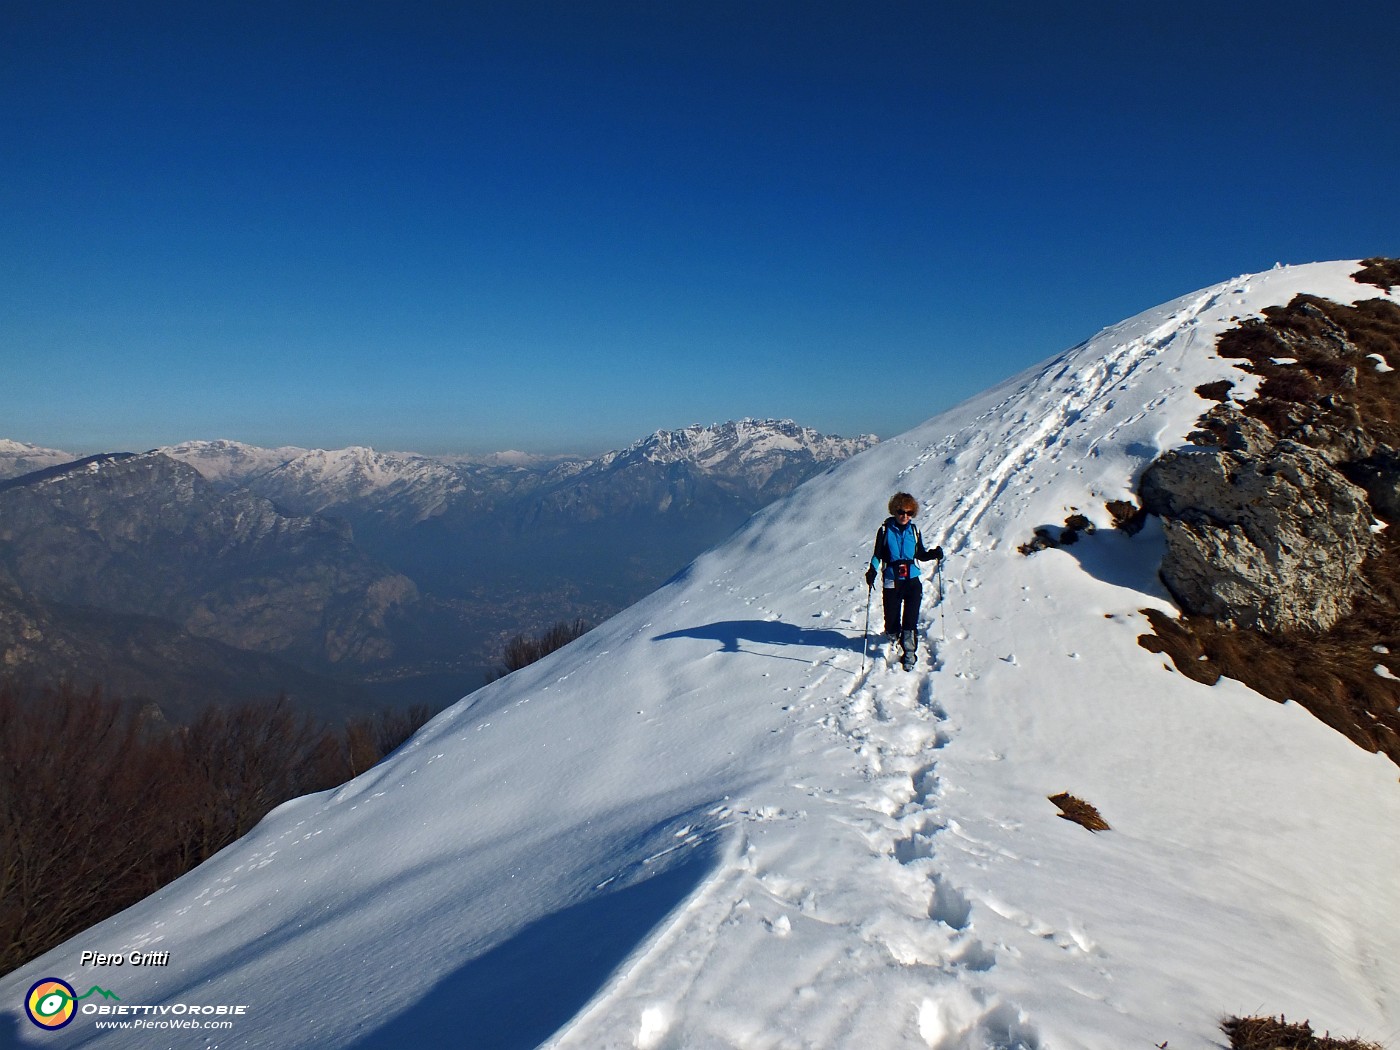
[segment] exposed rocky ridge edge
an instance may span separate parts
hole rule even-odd
[[[1369,751],[1383,752],[1400,765],[1400,622],[1400,421],[1400,305],[1381,298],[1349,306],[1301,294],[1220,336],[1218,352],[1261,380],[1256,396],[1236,402],[1231,384],[1220,382],[1197,392],[1218,403],[1202,416],[1191,448],[1162,454],[1144,473],[1138,490],[1143,510],[1161,518],[1167,547],[1159,574],[1183,611],[1178,620],[1150,610],[1154,632],[1139,639],[1144,648],[1169,655],[1179,671],[1208,685],[1229,676],[1280,702],[1292,699]],[[1369,259],[1353,278],[1387,289],[1400,282],[1400,260]]]

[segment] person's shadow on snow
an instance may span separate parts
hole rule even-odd
[[[781,659],[795,659],[761,651],[765,647],[796,647],[847,650],[861,650],[861,640],[838,631],[818,628],[805,628],[781,621],[755,620],[724,621],[678,630],[655,636],[655,642],[685,638],[716,641],[720,644],[722,652],[747,653]],[[745,642],[760,648],[745,648]]]

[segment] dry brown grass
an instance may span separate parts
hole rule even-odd
[[[1362,269],[1352,276],[1360,282],[1373,284],[1388,291],[1395,285],[1400,284],[1400,260],[1379,257],[1362,260]]]
[[[1339,1039],[1326,1034],[1319,1036],[1314,1033],[1309,1022],[1290,1023],[1282,1016],[1278,1018],[1229,1018],[1220,1025],[1229,1038],[1231,1050],[1385,1050],[1380,1044],[1356,1039]]]
[[[1115,528],[1129,535],[1135,535],[1144,527],[1147,517],[1147,512],[1132,502],[1124,500],[1115,500],[1106,503],[1106,508],[1109,513]]]
[[[1048,799],[1060,809],[1058,816],[1095,832],[1112,829],[1095,806],[1066,792],[1052,796]]]
[[[1066,518],[1063,528],[1039,527],[1034,530],[1032,539],[1017,548],[1022,555],[1030,555],[1042,550],[1072,545],[1078,542],[1081,536],[1094,534],[1096,527],[1088,517],[1076,511]]]
[[[1395,447],[1400,441],[1400,306],[1385,300],[1367,300],[1350,307],[1315,297],[1299,295],[1287,306],[1265,309],[1263,319],[1252,319],[1221,336],[1217,347],[1221,357],[1244,361],[1244,370],[1264,378],[1256,397],[1240,404],[1245,414],[1259,419],[1281,438],[1298,438],[1307,443],[1305,427],[1362,428],[1375,439]],[[1388,372],[1378,370],[1370,354],[1380,354],[1397,370]],[[1212,423],[1208,414],[1201,424],[1208,429]],[[1279,359],[1297,362],[1279,365]]]
[[[1384,753],[1400,765],[1400,683],[1382,677],[1374,670],[1379,664],[1400,675],[1400,647],[1385,646],[1390,654],[1376,653],[1360,639],[1356,614],[1320,637],[1274,636],[1255,630],[1235,629],[1204,617],[1184,616],[1176,620],[1158,610],[1144,609],[1154,633],[1139,636],[1139,644],[1150,651],[1168,655],[1177,671],[1194,680],[1212,686],[1223,676],[1240,681],[1261,694],[1280,703],[1291,700],[1368,751]]]
[[[1230,400],[1230,392],[1235,384],[1229,380],[1221,380],[1211,383],[1203,384],[1195,388],[1195,393],[1204,399],[1223,403]]]

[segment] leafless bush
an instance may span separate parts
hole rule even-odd
[[[1230,1037],[1232,1050],[1384,1050],[1379,1044],[1353,1039],[1336,1039],[1327,1034],[1320,1036],[1315,1035],[1308,1021],[1290,1024],[1283,1016],[1276,1018],[1230,1018],[1221,1024],[1222,1030]]]
[[[83,694],[66,685],[28,694],[10,685],[0,685],[0,973],[8,970],[82,928],[148,894],[169,878],[178,844],[163,820],[183,792],[173,749],[167,741],[146,739],[137,713],[95,691]]]
[[[334,765],[334,739],[310,719],[296,714],[284,697],[271,702],[248,704],[232,710],[210,706],[189,726],[178,733],[177,746],[189,788],[187,801],[177,818],[186,826],[182,838],[189,851],[189,866],[198,864],[252,829],[272,808],[291,797],[332,786],[344,779]]]
[[[400,746],[433,715],[428,705],[416,705],[407,709],[388,709],[367,717],[352,719],[346,726],[340,751],[344,776],[339,779],[356,776],[377,763]]]
[[[155,891],[249,831],[271,809],[290,798],[336,785],[369,767],[404,741],[431,713],[425,706],[351,721],[341,732],[323,727],[296,712],[285,698],[234,709],[209,708],[187,728],[144,722],[137,707],[67,686],[26,689],[0,682],[0,973],[6,972]]]
[[[531,664],[539,660],[591,630],[591,625],[580,618],[571,622],[556,623],[542,634],[534,636],[520,635],[511,639],[505,646],[500,664],[487,680],[495,680]]]

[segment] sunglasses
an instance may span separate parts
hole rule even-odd
[[[913,517],[915,512],[906,509],[903,509],[895,511],[896,516],[905,517]]]

